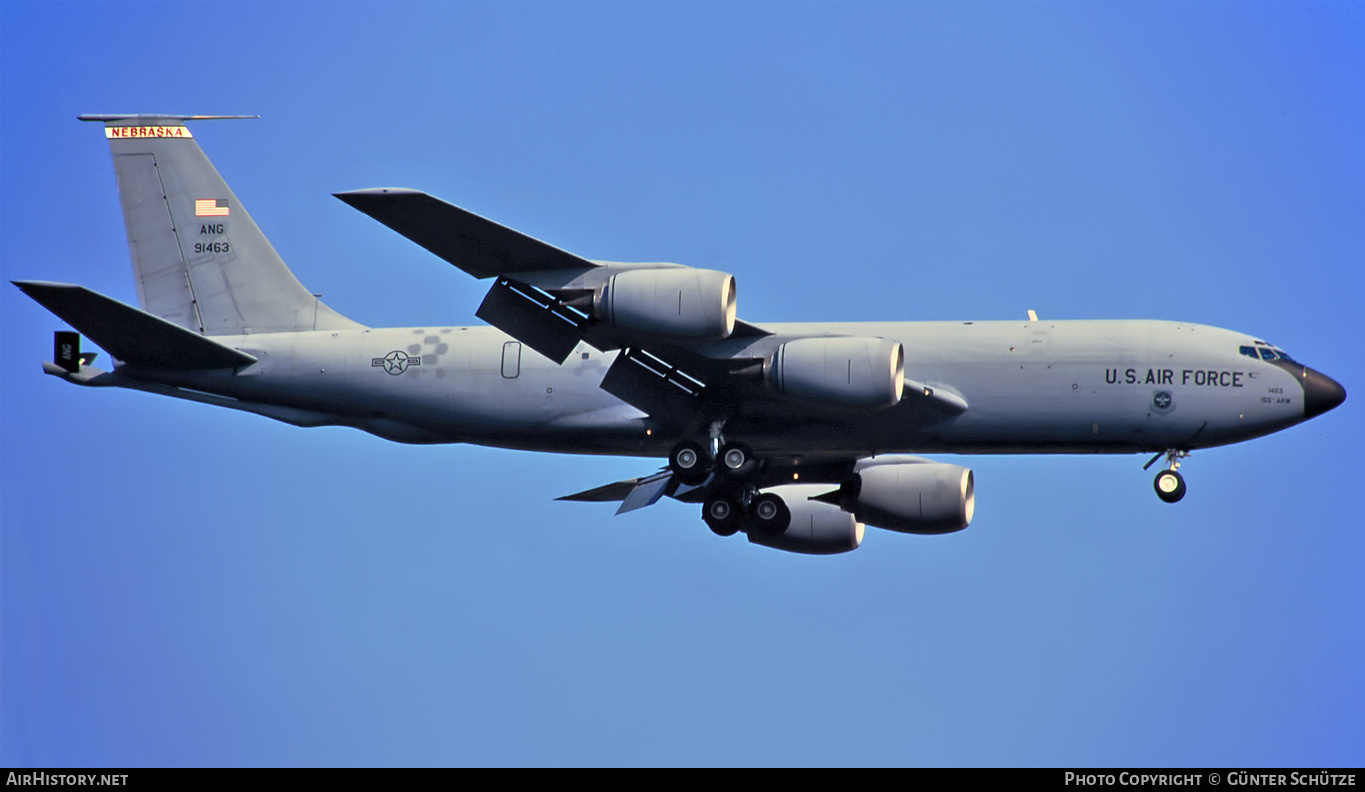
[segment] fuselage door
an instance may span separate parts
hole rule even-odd
[[[504,343],[502,355],[501,373],[503,378],[514,378],[519,377],[521,350],[521,343],[513,341]]]

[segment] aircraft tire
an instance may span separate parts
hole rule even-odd
[[[745,478],[757,469],[757,463],[751,451],[747,446],[737,443],[730,443],[721,449],[717,466],[720,471],[732,478]]]
[[[696,485],[705,480],[709,472],[703,449],[695,443],[683,441],[674,446],[669,456],[669,467],[683,484]]]
[[[703,519],[712,531],[719,536],[726,537],[731,536],[738,532],[742,519],[742,515],[737,504],[728,497],[722,496],[707,500],[703,506]]]
[[[1173,470],[1164,470],[1157,475],[1154,481],[1154,488],[1159,498],[1166,503],[1174,503],[1180,501],[1186,493],[1186,484],[1178,472]]]
[[[782,498],[776,494],[766,493],[755,498],[751,507],[751,515],[755,526],[760,530],[769,534],[782,534],[790,524],[792,515]]]

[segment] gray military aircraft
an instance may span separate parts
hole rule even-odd
[[[1231,330],[1167,321],[1044,321],[938,322],[749,324],[736,317],[736,279],[728,273],[665,263],[624,263],[586,260],[413,189],[371,189],[335,196],[468,273],[493,282],[476,315],[491,327],[369,328],[335,312],[299,283],[196,143],[186,122],[223,116],[87,115],[79,119],[102,123],[112,150],[141,310],[76,285],[22,280],[15,285],[79,332],[59,331],[46,373],[83,386],[128,388],[242,410],[303,427],[346,425],[402,443],[470,443],[538,451],[668,458],[656,473],[561,498],[578,501],[621,501],[620,512],[651,505],[665,496],[702,506],[702,518],[715,533],[789,551],[822,554],[856,549],[867,525],[917,535],[963,530],[974,516],[974,477],[966,468],[905,453],[1148,453],[1166,461],[1154,484],[1162,501],[1178,502],[1187,488],[1177,468],[1190,451],[1260,437],[1317,416],[1345,401],[1344,387],[1266,342]],[[80,347],[81,333],[111,355],[113,371],[97,369]]]

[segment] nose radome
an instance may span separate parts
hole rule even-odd
[[[1331,378],[1313,369],[1305,367],[1302,382],[1305,399],[1305,418],[1312,418],[1336,407],[1343,403],[1346,397],[1346,392],[1343,386]]]

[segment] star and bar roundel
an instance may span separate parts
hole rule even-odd
[[[372,367],[382,367],[391,375],[400,375],[410,366],[420,366],[422,362],[420,356],[411,356],[400,350],[395,350],[380,358],[372,358]]]

